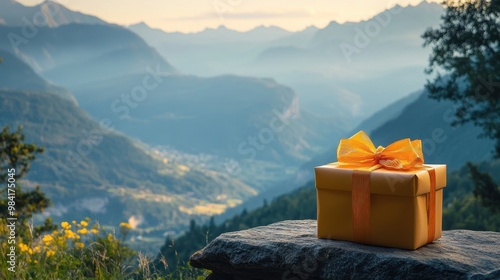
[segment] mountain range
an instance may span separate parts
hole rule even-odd
[[[303,110],[301,102],[294,91],[272,79],[227,75],[206,78],[183,74],[164,59],[139,36],[125,28],[109,24],[88,24],[71,23],[53,27],[39,27],[36,34],[25,43],[13,44],[8,41],[0,41],[0,48],[14,53],[35,69],[41,76],[55,84],[64,86],[73,92],[80,106],[97,121],[107,118],[112,120],[117,130],[161,150],[170,149],[179,150],[185,153],[216,155],[219,159],[210,167],[226,174],[226,162],[237,162],[240,171],[237,177],[258,190],[264,190],[293,173],[300,164],[325,151],[329,147],[331,137],[344,131],[344,123],[319,116],[314,112]],[[243,34],[223,28],[209,30],[192,36],[204,42],[220,41],[227,37],[227,42],[237,42],[244,37],[251,41],[290,35],[287,31],[273,27],[262,27]],[[22,33],[22,27],[12,26],[0,26],[0,36]],[[256,180],[254,174],[261,174],[263,179]]]
[[[94,216],[108,209],[117,209],[116,217],[109,212],[101,217],[105,221],[143,217],[140,229],[162,228],[175,231],[183,228],[191,217],[200,220],[208,215],[219,214],[293,174],[301,163],[325,151],[330,144],[330,137],[343,131],[342,126],[301,109],[299,100],[293,90],[269,78],[257,78],[229,75],[207,78],[181,74],[133,32],[119,26],[108,24],[69,23],[52,26],[37,26],[33,36],[26,37],[22,30],[26,26],[0,25],[0,36],[10,39],[0,42],[4,63],[1,72],[9,73],[0,83],[2,87],[2,125],[24,125],[28,139],[46,147],[47,152],[37,161],[28,180],[33,184],[41,184],[56,204],[51,211],[62,219],[71,214]],[[101,131],[102,137],[98,145],[91,145],[91,153],[86,156],[78,155],[78,147],[90,141],[87,134],[91,131]],[[254,31],[272,34],[286,32],[272,27]],[[111,123],[114,129],[109,132],[100,130],[100,122]],[[8,18],[9,9],[1,9],[0,18]],[[65,101],[55,94],[60,91],[67,93]],[[93,205],[99,209],[96,213],[83,204]],[[161,220],[165,213],[169,213],[170,218]],[[62,89],[59,85],[67,88],[76,95]],[[27,11],[32,8],[16,5]],[[12,79],[22,75],[23,79]],[[226,190],[230,185],[235,189]]]
[[[161,76],[155,88],[147,91],[142,99],[133,100],[129,106],[119,98],[121,93],[128,93],[137,85],[142,85],[143,75],[134,75],[99,83],[95,83],[75,89],[75,95],[83,108],[96,118],[109,118],[115,121],[118,129],[151,145],[167,145],[192,154],[201,153],[215,154],[236,159],[263,160],[274,162],[287,162],[288,166],[307,160],[312,155],[321,153],[329,144],[329,138],[343,130],[333,123],[319,118],[301,109],[297,96],[291,89],[277,83],[271,79],[230,76],[221,76],[210,78],[201,78],[193,76],[179,75]]]
[[[166,72],[174,72],[173,67],[139,37],[128,30],[119,26],[112,25],[68,24],[57,27],[38,27],[35,35],[31,38],[15,37],[23,35],[22,28],[13,26],[0,26],[0,36],[13,39],[0,41],[0,48],[14,53],[21,58],[45,78],[60,85],[70,88],[75,85],[88,83],[136,73],[146,73],[146,67],[159,67]]]
[[[0,75],[0,127],[8,126],[14,129],[21,124],[27,141],[45,148],[45,152],[37,157],[25,181],[27,188],[38,184],[54,203],[54,207],[47,211],[56,221],[76,219],[83,219],[88,216],[104,225],[114,225],[122,220],[132,222],[137,234],[143,234],[158,238],[167,230],[174,232],[184,229],[191,218],[201,221],[214,214],[221,213],[228,207],[233,207],[258,192],[251,187],[234,178],[229,177],[224,174],[195,165],[187,166],[180,160],[172,160],[168,155],[156,153],[150,149],[145,149],[144,145],[116,131],[111,120],[94,121],[78,105],[74,100],[51,92],[51,87],[22,61],[2,50],[0,56],[4,59],[0,66],[0,72],[16,76],[16,83],[28,85],[39,90],[18,89],[16,84],[9,84],[8,76]]]
[[[417,5],[404,7],[396,6],[384,11],[365,21],[340,23],[333,21],[324,28],[311,27],[295,33],[275,32],[273,37],[261,35],[262,40],[239,40],[240,36],[250,33],[231,31],[224,27],[191,34],[171,33],[152,29],[142,24],[129,27],[170,61],[182,72],[204,76],[232,74],[262,77],[272,76],[277,82],[289,86],[297,93],[303,109],[323,117],[327,117],[352,129],[364,119],[381,109],[387,104],[421,88],[425,81],[424,68],[426,67],[429,50],[422,47],[421,34],[429,27],[437,26],[444,9],[440,4],[424,2]],[[224,40],[205,40],[217,37],[214,33],[219,33]],[[249,32],[262,31],[257,29]]]

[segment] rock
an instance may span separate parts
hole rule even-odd
[[[266,226],[241,231],[222,234],[201,250],[193,254],[190,259],[190,264],[195,267],[209,269],[213,273],[206,279],[253,279],[285,279],[289,280],[314,279],[500,279],[500,233],[463,230],[444,231],[442,238],[415,251],[362,245],[349,242],[319,239],[315,236],[316,228],[316,220],[301,220],[299,221],[285,221]]]

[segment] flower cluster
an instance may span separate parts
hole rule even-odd
[[[66,279],[70,273],[72,279],[121,279],[125,273],[140,273],[138,269],[133,269],[132,265],[137,254],[125,244],[126,234],[132,230],[132,226],[127,223],[119,223],[119,230],[122,234],[120,239],[115,233],[115,229],[111,228],[109,233],[107,228],[103,228],[97,223],[87,218],[81,221],[64,221],[52,231],[39,236],[30,235],[19,237],[16,241],[17,246],[16,253],[17,260],[16,275],[18,279],[28,279],[40,277],[44,279]],[[0,254],[6,255],[10,248],[8,242],[0,240]],[[8,279],[8,271],[0,269],[0,279]]]
[[[48,258],[55,256],[57,252],[64,251],[68,249],[81,249],[85,248],[85,241],[90,238],[82,238],[82,236],[86,236],[90,234],[98,235],[100,228],[99,224],[94,223],[90,229],[88,228],[90,221],[89,217],[77,223],[75,220],[70,223],[65,221],[60,224],[60,230],[55,230],[51,233],[45,235],[38,240],[32,243],[31,246],[22,242],[19,243],[19,248],[21,252],[26,252],[28,255],[33,257],[28,258],[28,260],[35,263],[38,261],[36,257],[37,254],[42,254]]]

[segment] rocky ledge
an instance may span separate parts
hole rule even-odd
[[[209,269],[213,273],[206,279],[252,279],[286,279],[290,280],[313,279],[500,279],[500,233],[463,230],[444,231],[442,238],[415,251],[361,245],[349,242],[318,239],[315,234],[316,220],[300,220],[298,221],[285,221],[266,226],[221,235],[204,248],[191,256],[190,262],[193,267]]]

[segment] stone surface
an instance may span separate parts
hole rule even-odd
[[[190,260],[191,266],[213,270],[209,279],[287,279],[291,280],[308,279],[500,279],[500,233],[462,230],[444,231],[442,238],[415,251],[362,245],[349,242],[319,239],[315,237],[316,227],[316,220],[302,220],[298,221],[285,221],[266,226],[221,235],[204,248],[191,256]]]

